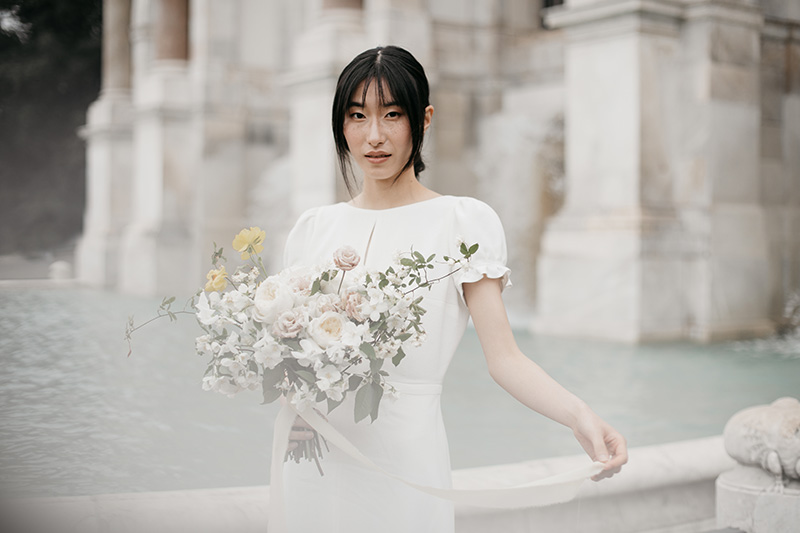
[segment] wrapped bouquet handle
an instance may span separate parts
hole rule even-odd
[[[283,492],[283,467],[289,441],[289,435],[296,416],[300,416],[324,438],[360,464],[372,470],[394,479],[422,492],[460,504],[497,509],[512,509],[542,506],[565,502],[574,498],[582,482],[601,472],[605,465],[596,462],[563,473],[513,487],[482,489],[445,489],[418,484],[407,480],[378,466],[321,416],[311,408],[298,412],[290,402],[286,402],[278,413],[274,430],[271,466],[269,533],[284,533],[286,529]]]

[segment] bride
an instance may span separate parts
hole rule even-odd
[[[626,440],[582,401],[560,385],[517,347],[500,293],[509,283],[505,238],[499,218],[489,206],[474,198],[439,195],[417,179],[425,167],[421,153],[424,135],[431,124],[435,111],[429,100],[429,87],[423,68],[410,53],[396,46],[371,48],[355,57],[340,75],[334,97],[332,121],[338,160],[349,192],[355,190],[352,162],[359,166],[364,178],[359,192],[348,202],[311,209],[302,214],[286,240],[285,266],[319,264],[341,246],[348,245],[358,250],[365,268],[385,269],[399,251],[414,250],[458,257],[458,243],[479,244],[479,249],[467,266],[424,294],[426,342],[410,350],[400,366],[391,366],[386,380],[398,393],[382,402],[378,419],[354,423],[352,397],[326,416],[329,423],[378,466],[413,483],[449,489],[451,480],[448,446],[440,409],[441,382],[471,315],[492,377],[507,392],[529,408],[569,428],[591,459],[605,464],[596,481],[616,474],[627,460]],[[323,459],[324,477],[311,462],[287,463],[284,473],[286,521],[289,529],[296,532],[362,532],[445,533],[455,530],[452,503],[424,493],[364,466],[333,446]],[[313,437],[307,422],[298,417],[290,434],[290,449]]]

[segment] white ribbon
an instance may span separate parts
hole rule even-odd
[[[418,490],[456,503],[479,507],[502,509],[511,509],[542,506],[565,502],[574,498],[581,483],[602,471],[605,465],[598,462],[560,474],[509,488],[475,489],[446,489],[426,486],[408,481],[380,467],[362,453],[322,417],[312,409],[307,409],[301,414],[287,401],[279,412],[275,423],[271,464],[269,533],[284,533],[286,529],[283,492],[283,467],[289,441],[289,435],[296,416],[300,415],[320,435],[352,458],[366,467],[390,477]]]

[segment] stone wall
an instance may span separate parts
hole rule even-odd
[[[515,288],[504,295],[517,325],[533,320],[539,331],[634,341],[667,338],[707,339],[768,332],[787,292],[800,286],[800,83],[797,3],[790,1],[657,0],[650,2],[573,0],[542,13],[540,0],[323,1],[253,0],[108,0],[106,88],[90,111],[85,132],[88,153],[86,230],[77,254],[78,277],[86,283],[148,294],[191,292],[202,281],[212,240],[227,246],[240,226],[260,225],[268,230],[269,267],[278,268],[284,238],[299,212],[308,207],[347,199],[336,169],[328,118],[333,89],[339,71],[359,50],[393,42],[409,48],[427,68],[436,115],[424,149],[429,166],[422,181],[442,193],[476,196],[496,208],[505,226]]]

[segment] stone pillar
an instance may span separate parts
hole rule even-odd
[[[142,44],[142,50],[152,51],[151,57],[139,57],[137,65],[146,70],[135,74],[138,84],[135,101],[136,113],[133,162],[134,175],[132,220],[125,231],[122,247],[119,288],[126,292],[144,294],[184,293],[195,290],[201,280],[199,267],[193,256],[194,190],[191,173],[194,148],[189,141],[191,95],[187,73],[187,54],[188,24],[186,20],[188,0],[159,0],[153,3],[145,2],[151,9],[146,14],[151,16],[156,31],[147,46]]]
[[[763,335],[772,331],[771,302],[778,287],[778,281],[770,268],[768,226],[762,191],[760,157],[761,136],[760,79],[761,50],[760,39],[763,17],[756,2],[749,0],[697,0],[686,5],[684,33],[685,85],[681,88],[686,98],[680,144],[676,147],[680,170],[674,189],[677,203],[681,209],[686,239],[699,245],[688,257],[687,323],[690,338],[705,341],[744,335]]]
[[[422,64],[430,78],[435,71],[432,36],[432,26],[428,9],[422,0],[365,0],[365,22],[364,26],[368,33],[368,38],[371,46],[375,46],[392,44],[406,49],[412,53],[418,61]]]
[[[189,19],[188,0],[160,0],[159,16],[156,22],[156,60],[187,60],[189,49],[188,35]]]
[[[543,233],[538,268],[538,298],[534,329],[545,333],[598,337],[630,342],[684,335],[685,313],[680,286],[684,279],[678,218],[671,189],[678,171],[672,158],[677,133],[675,96],[679,77],[681,4],[665,0],[638,2],[595,0],[572,1],[562,8],[548,10],[546,24],[565,31],[565,203],[558,215],[552,218]]]
[[[247,151],[249,124],[255,132],[264,131],[265,126],[248,107],[256,95],[247,92],[246,77],[251,71],[245,68],[241,55],[244,18],[255,16],[251,11],[256,3],[203,0],[196,0],[192,2],[191,25],[193,34],[191,76],[195,97],[195,108],[192,114],[190,139],[194,149],[192,183],[194,198],[193,240],[198,266],[202,271],[210,268],[209,258],[214,242],[229,251],[234,236],[246,225],[247,202],[255,187],[248,181],[248,163],[253,162]],[[274,4],[271,13],[261,13],[258,22],[262,33],[276,33],[275,22],[266,16],[276,17]],[[266,55],[272,42],[262,43],[250,41],[252,47],[264,46],[261,54]],[[269,78],[259,82],[268,86]],[[240,75],[230,75],[236,70]]]
[[[331,126],[331,109],[337,78],[343,67],[359,53],[370,47],[363,29],[363,15],[359,1],[325,1],[319,12],[311,17],[312,23],[303,31],[292,45],[292,58],[290,70],[284,78],[286,95],[289,101],[289,138],[291,179],[292,185],[291,200],[293,220],[308,207],[329,204],[346,197],[338,173]]]
[[[760,75],[761,131],[760,154],[761,190],[769,231],[770,263],[778,286],[771,303],[772,313],[781,316],[788,295],[795,291],[800,291],[800,179],[800,152],[796,148],[800,143],[800,4],[788,3],[765,5],[765,23],[761,33],[761,64]],[[795,15],[789,12],[790,7],[794,7]]]
[[[132,109],[131,102],[131,53],[129,40],[131,7],[131,0],[104,0],[103,10],[102,84],[100,96],[90,107],[87,114],[87,125],[80,131],[87,144],[87,195],[83,234],[76,251],[76,275],[81,282],[97,287],[111,287],[117,283],[119,255],[118,247],[122,231],[130,218]]]
[[[758,84],[760,12],[749,0],[697,0],[687,3],[664,0],[641,2],[574,0],[561,9],[550,9],[547,22],[566,31],[566,199],[564,209],[549,225],[543,239],[539,276],[538,317],[533,327],[544,332],[593,336],[631,342],[668,338],[707,340],[770,331],[769,302],[774,283],[769,268],[765,222],[759,194],[759,125]]]

